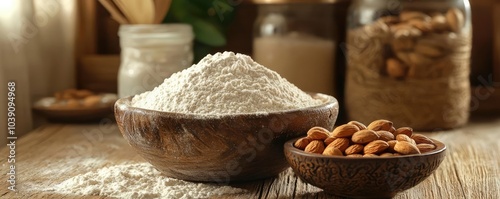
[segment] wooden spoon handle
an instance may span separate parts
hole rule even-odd
[[[133,14],[131,9],[130,11],[129,8],[125,2],[122,1],[124,0],[113,0],[113,1],[116,5],[124,14],[130,23],[135,24],[137,24],[137,20]]]
[[[99,1],[106,9],[110,13],[112,18],[121,24],[128,24],[130,23],[120,10],[113,2],[112,0],[99,0]]]
[[[155,16],[154,23],[158,24],[161,23],[167,14],[171,4],[171,0],[154,0],[155,8]]]

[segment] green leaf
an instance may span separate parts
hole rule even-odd
[[[207,45],[215,47],[222,46],[226,44],[226,39],[221,25],[213,22],[198,15],[203,15],[201,9],[194,4],[188,1],[184,0],[173,0],[171,7],[171,11],[167,17],[168,21],[173,21],[183,23],[191,24],[195,35],[195,40]]]
[[[217,46],[222,46],[226,44],[226,40],[224,35],[221,30],[207,20],[201,18],[197,18],[192,16],[190,16],[185,20],[189,22],[188,23],[192,24],[194,33],[195,33],[195,39],[200,42],[208,45],[216,47]]]

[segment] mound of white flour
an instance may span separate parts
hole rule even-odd
[[[188,182],[162,176],[160,172],[155,169],[149,163],[138,163],[134,164],[128,164],[106,167],[80,175],[71,178],[55,186],[52,191],[63,194],[90,195],[95,195],[119,198],[134,198],[141,199],[164,198],[206,198],[219,196],[225,194],[233,194],[245,192],[245,190],[228,186],[221,186],[210,184]]]
[[[198,63],[189,68],[174,74],[153,90],[135,96],[132,100],[132,106],[147,109],[171,112],[217,116],[230,114],[251,113],[266,113],[315,106],[323,102],[315,99],[292,84],[275,72],[255,62],[247,55],[225,52],[207,56]]]

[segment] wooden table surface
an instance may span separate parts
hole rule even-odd
[[[12,192],[7,189],[8,185],[6,181],[9,165],[6,161],[9,151],[7,147],[2,147],[0,154],[2,154],[0,171],[2,178],[0,182],[0,198],[106,198],[97,196],[80,196],[60,195],[51,192],[37,191],[42,187],[50,187],[76,175],[88,172],[90,167],[94,170],[107,166],[129,162],[144,162],[142,158],[137,155],[121,136],[115,123],[107,121],[100,124],[47,124],[16,141],[16,168],[17,192]],[[500,118],[490,118],[477,121],[472,121],[465,127],[449,131],[431,132],[424,133],[431,137],[442,141],[447,145],[448,149],[446,158],[437,170],[427,179],[418,185],[396,196],[396,198],[426,199],[430,198],[451,199],[463,198],[480,199],[500,199]],[[228,198],[336,198],[325,193],[320,189],[305,183],[296,177],[290,168],[275,178],[233,185],[248,190],[245,194],[234,196],[226,196]]]

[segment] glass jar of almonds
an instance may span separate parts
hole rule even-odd
[[[349,10],[347,34],[347,60],[348,64],[345,95],[349,118],[363,122],[371,121],[377,118],[383,118],[391,120],[404,126],[411,126],[418,130],[433,130],[454,128],[465,124],[469,116],[470,90],[469,76],[470,70],[470,56],[472,31],[470,6],[468,0],[392,0],[388,1],[372,0],[355,0]]]

